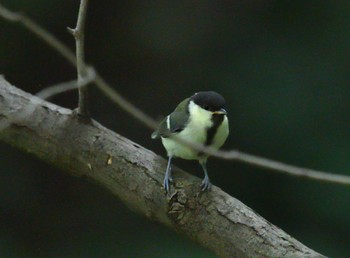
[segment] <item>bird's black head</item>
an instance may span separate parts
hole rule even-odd
[[[198,105],[204,109],[213,112],[220,111],[224,110],[226,106],[225,99],[219,94],[213,91],[202,91],[204,92],[199,92],[192,96],[191,99],[194,103]]]

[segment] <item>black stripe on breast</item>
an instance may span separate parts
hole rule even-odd
[[[209,128],[207,130],[207,135],[206,142],[203,144],[207,146],[210,145],[211,145],[218,128],[220,126],[224,119],[224,114],[213,114],[211,119],[213,123],[213,125]]]

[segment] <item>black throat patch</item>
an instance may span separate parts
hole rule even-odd
[[[224,119],[224,115],[222,114],[213,114],[211,119],[213,123],[213,125],[209,128],[207,129],[207,133],[206,142],[203,144],[207,146],[211,145],[218,128],[220,126]]]

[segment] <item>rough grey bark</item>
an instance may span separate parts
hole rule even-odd
[[[60,168],[67,173],[78,176],[85,176],[97,182],[121,200],[132,209],[152,219],[164,224],[196,241],[215,252],[219,257],[325,257],[310,249],[264,219],[238,200],[228,195],[219,188],[214,186],[211,192],[198,194],[200,179],[190,175],[179,169],[175,168],[176,184],[171,190],[170,195],[166,196],[162,187],[162,182],[166,161],[152,152],[133,142],[107,129],[95,121],[86,121],[80,119],[70,110],[39,99],[9,84],[4,78],[0,77],[0,140],[12,145]]]

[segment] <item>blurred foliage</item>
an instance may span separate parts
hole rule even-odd
[[[179,101],[199,90],[213,89],[223,94],[227,100],[232,133],[224,148],[237,148],[244,151],[297,165],[339,173],[350,173],[350,132],[349,128],[350,78],[350,6],[349,1],[314,0],[308,1],[275,0],[223,1],[91,1],[88,12],[87,33],[87,60],[121,93],[147,113],[157,118],[170,112]],[[0,257],[215,257],[212,253],[169,230],[132,213],[121,203],[92,183],[67,176],[54,168],[5,145],[0,145]],[[252,208],[268,220],[313,249],[331,257],[350,257],[350,188],[287,177],[233,162],[212,159],[209,163],[209,172],[214,183]],[[0,71],[9,81],[27,91],[34,93],[50,85],[73,79],[77,73],[62,57],[20,26],[0,19]],[[65,27],[75,25],[79,1],[58,0],[44,1],[5,0],[1,3],[13,10],[20,11],[33,18],[73,48],[75,43]],[[150,140],[150,131],[131,117],[127,116],[96,89],[91,87],[91,106],[93,117],[106,126],[162,155],[164,151],[160,143]],[[54,103],[74,109],[77,102],[77,93],[66,93],[54,98]],[[196,163],[178,160],[176,164],[202,177],[201,171]]]

